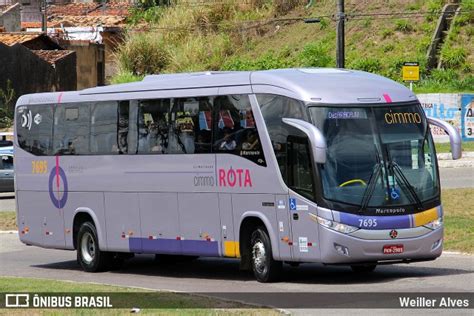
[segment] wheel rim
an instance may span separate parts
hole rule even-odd
[[[92,235],[88,232],[86,232],[83,236],[81,242],[81,251],[83,260],[87,263],[88,263],[92,262],[95,256],[95,251],[96,247],[94,239]]]
[[[264,243],[259,239],[254,242],[254,244],[252,248],[252,253],[253,265],[257,273],[262,274],[266,272],[267,268],[267,264],[266,251]]]

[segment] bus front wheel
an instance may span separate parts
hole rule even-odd
[[[272,252],[270,239],[266,230],[262,227],[258,227],[258,228],[254,230],[251,236],[251,262],[252,268],[254,275],[259,282],[272,282],[277,280],[281,273],[282,267],[282,262],[274,260]]]
[[[97,236],[97,232],[95,226],[90,222],[84,222],[80,227],[77,237],[77,261],[86,272],[95,272],[104,271],[110,268],[114,258],[111,253],[105,252],[99,250],[99,245]]]

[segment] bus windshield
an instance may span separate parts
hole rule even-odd
[[[393,207],[405,205],[412,205],[421,210],[421,203],[436,197],[439,193],[438,181],[433,142],[425,119],[418,104],[409,105],[392,105],[385,107],[326,107],[314,106],[309,108],[313,123],[322,131],[327,143],[327,162],[319,166],[324,195],[326,199],[358,206],[362,209],[369,207]]]

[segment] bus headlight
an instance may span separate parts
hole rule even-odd
[[[321,225],[330,229],[341,233],[348,234],[353,232],[359,229],[358,227],[351,226],[323,218],[310,213],[311,218],[317,222]]]
[[[442,226],[443,224],[443,219],[444,218],[440,217],[439,218],[423,226],[428,228],[434,230]]]

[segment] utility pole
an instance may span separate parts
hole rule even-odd
[[[336,68],[345,68],[345,27],[344,25],[345,21],[344,4],[344,0],[337,0],[336,31],[337,42],[336,51]]]
[[[41,4],[40,8],[42,9],[42,32],[47,33],[47,0],[41,0]]]

